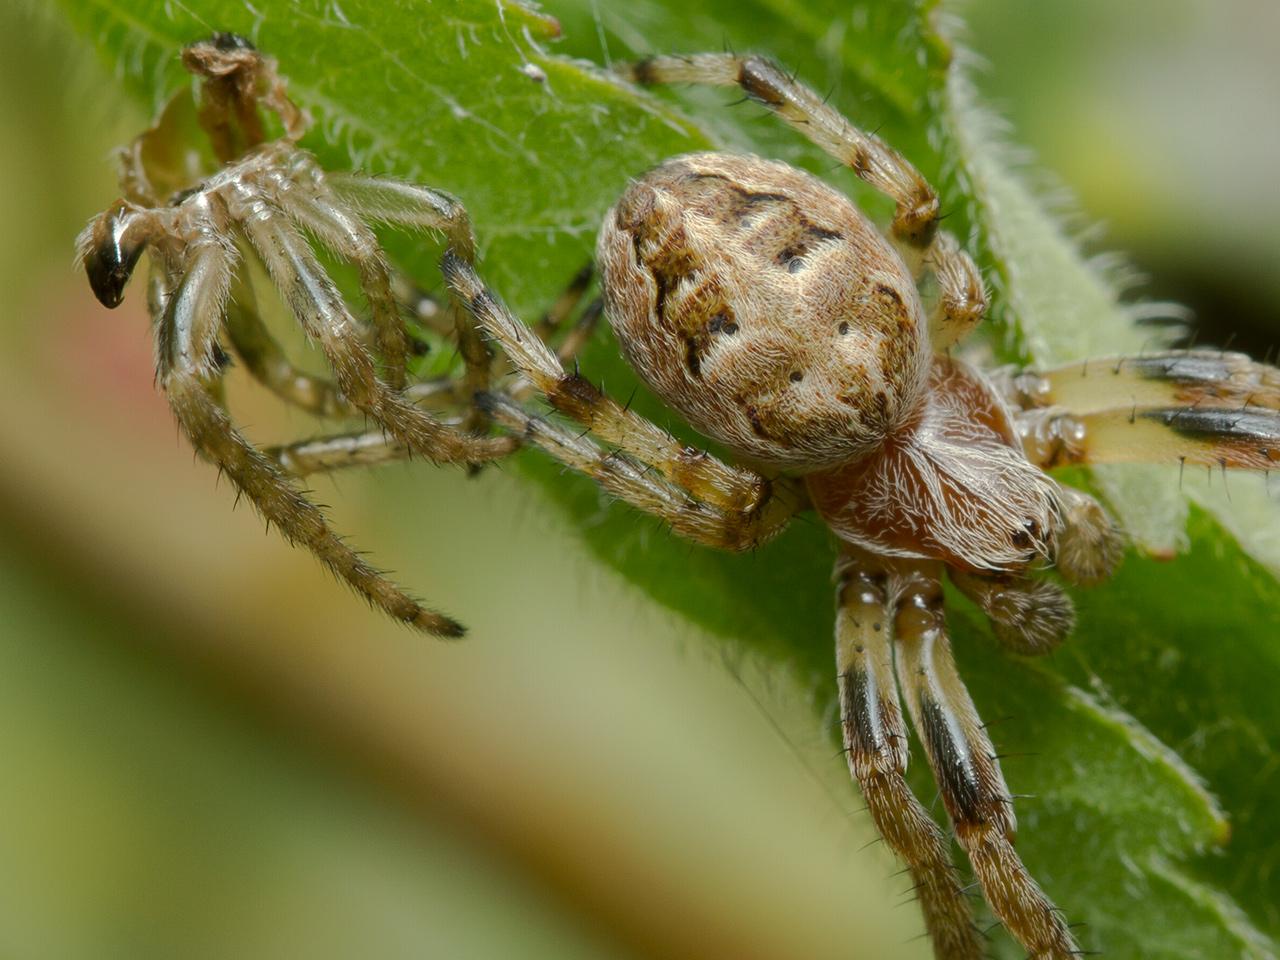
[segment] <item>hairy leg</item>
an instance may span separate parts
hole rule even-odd
[[[388,384],[393,390],[402,390],[406,382],[407,334],[392,287],[390,269],[377,238],[367,224],[349,213],[327,185],[324,173],[307,154],[296,153],[287,160],[288,168],[271,176],[271,195],[276,204],[335,253],[357,265],[362,288],[372,316],[376,350],[383,362]]]
[[[181,281],[175,284],[176,270],[153,285],[152,305],[159,310],[159,380],[180,425],[198,453],[226,474],[269,523],[273,523],[290,542],[303,545],[370,602],[398,620],[442,637],[459,637],[464,629],[452,619],[422,606],[368,564],[333,532],[319,508],[305,497],[274,464],[238,432],[217,399],[212,386],[216,381],[208,359],[217,355],[217,320],[226,298],[231,264],[227,251],[214,243],[190,246],[181,266]]]
[[[1016,827],[1012,801],[990,741],[953,661],[943,612],[940,570],[934,563],[905,563],[898,565],[895,585],[900,595],[894,623],[897,674],[914,726],[920,737],[957,837],[967,854],[992,911],[1034,960],[1068,960],[1079,951],[1062,917],[1029,874],[1013,847]]]
[[[763,57],[709,53],[689,56],[658,56],[615,66],[615,70],[632,81],[644,85],[683,83],[740,87],[748,97],[773,111],[779,118],[849,168],[863,180],[895,201],[897,210],[890,230],[914,273],[931,271],[939,285],[939,299],[930,327],[936,348],[943,349],[966,335],[985,313],[988,299],[977,268],[952,235],[937,229],[941,214],[938,196],[926,180],[904,157],[875,136],[859,129],[815,92]]]
[[[365,220],[412,228],[440,231],[446,237],[447,252],[470,265],[475,259],[475,244],[469,217],[461,202],[444,192],[394,180],[351,173],[327,174],[326,183],[338,199],[355,210]],[[467,368],[467,383],[471,393],[477,393],[490,388],[493,359],[484,338],[476,328],[471,316],[456,300],[449,304],[448,317],[458,338],[459,349]]]
[[[877,830],[908,868],[919,896],[928,931],[938,960],[975,960],[984,956],[984,946],[950,854],[949,841],[909,788],[904,775],[908,760],[908,741],[897,692],[891,643],[892,611],[885,568],[869,554],[847,547],[837,564],[836,652],[843,738],[850,771],[861,790]]]
[[[1196,407],[1143,407],[1129,406],[1080,414],[1053,408],[1029,411],[1016,415],[1015,424],[1029,460],[1047,469],[1071,464],[1126,463],[1163,463],[1264,471],[1280,467],[1280,411],[1267,408],[1226,408],[1208,405]]]
[[[607,450],[587,436],[567,428],[552,419],[534,416],[507,395],[495,393],[478,396],[477,403],[494,421],[571,468],[595,479],[605,490],[617,498],[668,523],[676,534],[705,546],[736,552],[753,549],[779,533],[795,515],[809,507],[802,486],[784,478],[773,480],[758,476],[760,493],[748,507],[721,507],[698,498],[698,492],[676,484],[625,453]]]
[[[1268,471],[1280,463],[1280,369],[1253,361],[1245,355],[1213,351],[1165,351],[1140,357],[1096,359],[1043,372],[1012,372],[996,378],[1007,398],[1018,409],[1017,426],[1029,458],[1046,468],[1070,463],[1161,462]]]
[[[521,374],[543,394],[554,409],[574,419],[609,444],[659,472],[664,478],[705,504],[727,512],[748,514],[762,506],[769,491],[769,480],[752,471],[731,466],[703,451],[682,445],[668,433],[606,395],[581,375],[567,373],[558,358],[487,289],[470,265],[446,254],[444,265],[445,276],[456,296],[468,306],[486,332],[496,340]]]
[[[339,388],[352,404],[367,414],[410,450],[435,462],[481,462],[508,454],[514,446],[509,439],[472,437],[437,420],[377,378],[374,362],[360,338],[358,326],[335,286],[322,269],[299,231],[260,196],[250,193],[238,199],[246,207],[236,219],[263,260],[289,306],[309,336],[320,345],[335,373]]]
[[[1244,354],[1210,350],[1171,350],[1131,357],[1094,358],[1045,371],[1007,371],[996,379],[1013,405],[1023,410],[1058,406],[1080,415],[1119,408],[1219,407],[1224,409],[1254,407],[1280,409],[1280,368],[1256,362]]]

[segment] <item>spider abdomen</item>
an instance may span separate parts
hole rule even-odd
[[[930,353],[923,314],[913,282],[895,251],[848,200],[803,171],[756,157],[697,153],[668,161],[631,184],[605,220],[598,247],[607,313],[627,359],[654,390],[696,428],[750,459],[791,469],[810,470],[847,461],[873,449],[907,420],[921,401]]]

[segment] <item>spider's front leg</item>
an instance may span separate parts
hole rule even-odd
[[[1061,914],[1034,881],[1013,847],[1016,825],[1011,799],[992,745],[952,657],[943,608],[939,564],[925,562],[903,562],[895,567],[893,588],[898,598],[893,624],[897,674],[915,728],[921,740],[950,819],[994,914],[1034,960],[1067,960],[1080,952]]]
[[[985,955],[984,942],[976,926],[949,850],[949,841],[911,791],[904,776],[909,755],[907,732],[899,702],[892,650],[893,607],[886,567],[863,551],[847,547],[838,564],[836,648],[843,740],[851,774],[858,784],[877,830],[909,869],[936,955],[947,960],[974,960]]]
[[[1007,377],[1003,385],[1008,398],[1022,411],[1015,418],[1028,458],[1046,468],[1075,463],[1151,462],[1268,471],[1280,464],[1280,370],[1238,354],[1203,351],[1168,351],[1141,357],[1096,359],[1044,372],[1026,372]]]

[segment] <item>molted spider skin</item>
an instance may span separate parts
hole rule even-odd
[[[597,246],[607,316],[628,361],[662,399],[682,413],[694,427],[747,459],[801,472],[832,466],[873,450],[917,412],[931,361],[924,314],[911,277],[897,252],[846,198],[808,174],[781,163],[746,156],[706,153],[670,159],[631,184],[605,218]]]
[[[439,462],[477,464],[512,451],[510,438],[479,436],[428,414],[405,389],[406,336],[385,258],[370,222],[443,231],[455,253],[467,259],[475,253],[469,223],[461,206],[445,194],[396,181],[323,171],[314,157],[296,146],[311,121],[289,98],[275,63],[242,37],[220,33],[184,48],[181,62],[201,80],[198,99],[187,89],[173,96],[153,125],[119,153],[122,198],[89,223],[78,239],[79,253],[94,295],[108,308],[117,307],[143,251],[149,249],[151,269],[148,304],[155,328],[157,379],[183,432],[201,456],[216,465],[289,541],[305,546],[364,597],[399,621],[445,638],[462,635],[462,625],[418,602],[374,568],[330,528],[323,513],[288,476],[286,462],[272,460],[241,435],[226,410],[219,379],[228,363],[220,338],[226,336],[251,373],[284,399],[319,415],[346,417],[361,414],[384,427],[393,447]],[[260,319],[248,276],[240,268],[246,254],[260,259],[295,319],[325,355],[335,375],[332,381],[298,372]],[[371,330],[355,317],[312,249],[313,241],[356,266],[371,315]],[[453,306],[472,391],[486,387],[492,358],[463,311]],[[198,123],[210,148],[202,154],[183,138]],[[285,134],[267,141],[263,109],[275,115]]]
[[[95,222],[90,248],[85,256],[85,267],[91,288],[99,302],[109,309],[117,308],[123,300],[124,290],[150,238],[149,233],[125,203],[121,200]]]

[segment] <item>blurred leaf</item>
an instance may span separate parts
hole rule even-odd
[[[1188,554],[1166,564],[1132,555],[1115,582],[1081,598],[1082,624],[1072,644],[1055,661],[1024,662],[1001,656],[971,609],[957,599],[952,619],[962,666],[984,716],[1015,718],[994,731],[1003,752],[1028,753],[1005,764],[1013,791],[1040,797],[1020,803],[1020,847],[1031,869],[1072,919],[1086,922],[1083,943],[1112,957],[1272,956],[1280,924],[1280,823],[1272,803],[1278,770],[1270,744],[1280,735],[1278,620],[1280,586],[1204,513],[1194,514]],[[214,29],[244,32],[281,61],[295,95],[320,121],[307,142],[330,166],[389,171],[456,192],[471,209],[485,253],[485,274],[519,313],[535,314],[589,256],[597,220],[625,182],[660,158],[714,142],[775,155],[823,173],[878,215],[888,208],[825,158],[749,105],[730,111],[724,93],[690,93],[702,133],[660,98],[624,89],[586,63],[547,54],[555,22],[520,6],[477,0],[414,6],[363,0],[202,4],[199,18],[179,4],[61,0],[134,92],[156,102],[181,81],[174,58],[179,46]],[[1128,352],[1142,345],[1110,277],[1092,268],[1015,173],[965,83],[936,3],[761,0],[688,4],[641,0],[622,5],[563,0],[550,6],[567,28],[561,51],[592,61],[654,50],[759,49],[781,58],[863,125],[899,146],[943,191],[953,230],[971,236],[999,296],[993,313],[1008,336],[992,349],[1055,362],[1083,352]],[[832,715],[830,537],[816,524],[799,524],[755,557],[728,557],[679,544],[652,522],[606,503],[595,488],[534,456],[521,463],[568,512],[598,555],[656,598],[745,651],[775,661],[808,683],[817,715]],[[1127,486],[1108,474],[1099,481],[1129,523],[1152,541],[1180,537],[1184,505],[1168,483],[1131,470]],[[604,341],[583,362],[592,375],[628,392],[636,381]],[[424,276],[431,276],[430,252],[401,242],[395,251]],[[1228,814],[1236,824],[1233,846],[1220,854]],[[637,406],[665,422],[667,416],[642,394]],[[996,941],[1000,955],[1019,955],[1007,938]]]

